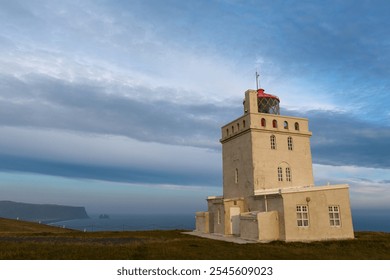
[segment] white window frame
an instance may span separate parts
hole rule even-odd
[[[338,205],[329,205],[328,208],[329,214],[329,218],[330,226],[333,227],[340,227],[341,225],[340,208]]]
[[[296,212],[297,222],[297,226],[301,228],[305,228],[309,227],[309,212],[308,205],[296,205]]]

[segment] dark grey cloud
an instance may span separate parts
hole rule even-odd
[[[362,121],[352,114],[347,112],[323,111],[319,110],[317,111],[309,111],[302,114],[301,113],[285,111],[287,112],[284,114],[297,115],[308,118],[310,129],[313,133],[311,140],[313,163],[329,165],[350,165],[363,167],[384,168],[390,168],[390,151],[389,147],[390,139],[390,129],[389,124],[385,121],[373,123]]]
[[[123,135],[139,140],[144,141],[212,148],[218,148],[219,127],[231,117],[233,111],[239,111],[239,108],[230,108],[222,107],[223,104],[202,103],[194,104],[189,103],[181,104],[164,96],[171,96],[176,89],[164,88],[152,89],[144,87],[105,86],[101,84],[79,83],[74,83],[39,75],[32,75],[22,78],[0,75],[0,83],[1,99],[0,124],[6,126],[22,126],[74,130],[89,133]]]
[[[191,169],[179,171],[175,169],[169,170],[161,166],[161,169],[138,167],[123,167],[103,166],[88,164],[81,164],[76,162],[70,163],[61,162],[56,159],[48,160],[44,160],[37,158],[32,158],[15,156],[0,154],[0,170],[4,172],[22,172],[42,174],[63,177],[87,179],[100,180],[116,182],[139,183],[162,184],[168,184],[194,186],[221,186],[221,178],[220,174],[216,174],[214,170],[204,170],[200,173]]]
[[[162,96],[171,96],[176,89],[164,88],[153,89],[145,87],[117,86],[99,84],[69,82],[40,75],[33,75],[21,78],[2,75],[0,81],[1,99],[0,124],[4,126],[15,126],[60,129],[90,133],[120,135],[143,141],[214,149],[219,150],[220,127],[242,114],[240,101],[234,108],[230,104],[196,103],[181,103]],[[360,120],[355,116],[346,112],[324,111],[315,111],[299,112],[284,110],[283,114],[309,118],[310,127],[313,133],[312,142],[313,163],[332,165],[352,165],[365,167],[390,168],[390,159],[388,145],[390,141],[390,128],[386,122],[371,123]]]

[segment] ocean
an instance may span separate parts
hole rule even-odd
[[[90,232],[97,231],[121,231],[156,230],[165,230],[174,229],[193,230],[195,227],[195,214],[169,215],[118,215],[110,214],[108,218],[99,218],[99,215],[90,215],[90,219],[79,219],[50,223],[50,225]]]
[[[373,231],[390,232],[390,209],[352,209],[352,213],[354,229],[356,231]]]
[[[67,228],[90,232],[99,231],[125,231],[148,230],[165,230],[174,229],[193,230],[195,227],[195,214],[182,214],[180,215],[109,215],[109,219],[100,219],[98,215],[91,215],[91,219],[83,219],[73,220],[51,223],[50,225]],[[375,231],[390,232],[390,215],[388,211],[370,210],[353,210],[353,223],[355,231]]]

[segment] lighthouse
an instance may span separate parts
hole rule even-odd
[[[259,241],[283,240],[288,241],[301,241],[354,238],[349,197],[349,188],[347,184],[320,186],[315,186],[313,174],[310,141],[312,134],[309,130],[308,118],[280,115],[280,98],[261,89],[247,90],[244,95],[243,114],[221,128],[223,192],[221,196],[207,197],[208,211],[196,213],[196,232],[224,235]]]

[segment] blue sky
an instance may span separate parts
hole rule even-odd
[[[390,194],[390,94],[390,30],[388,20],[390,5],[388,1],[225,1],[64,1],[34,0],[30,1],[0,1],[0,194],[1,200],[86,206],[88,212],[126,213],[140,211],[151,213],[193,212],[206,208],[205,196],[222,194],[220,126],[242,115],[242,101],[245,90],[255,87],[255,71],[262,73],[260,83],[266,92],[280,96],[282,114],[309,118],[312,135],[312,151],[316,184],[349,183],[353,208],[389,208]]]

